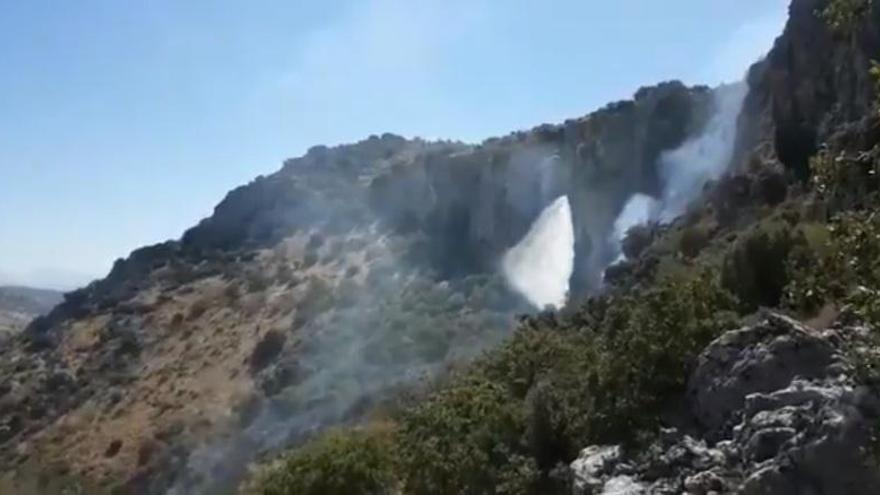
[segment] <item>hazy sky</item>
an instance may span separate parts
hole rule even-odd
[[[67,287],[106,273],[113,261],[139,246],[174,238],[207,214],[230,188],[277,169],[284,158],[301,155],[310,145],[348,142],[386,131],[412,136],[478,141],[486,137],[584,114],[610,101],[629,97],[639,86],[675,78],[694,84],[738,79],[749,63],[765,52],[785,22],[786,0],[316,0],[238,1],[0,0],[0,281]]]

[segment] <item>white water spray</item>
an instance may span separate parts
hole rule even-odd
[[[561,196],[543,210],[521,241],[505,253],[502,262],[502,270],[510,285],[538,308],[549,306],[560,307],[564,305],[568,294],[570,277],[574,266],[574,234],[571,210],[567,196]]]

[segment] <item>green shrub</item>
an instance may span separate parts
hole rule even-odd
[[[210,305],[208,301],[202,298],[201,298],[194,301],[189,308],[186,319],[190,321],[195,320],[199,318],[206,313]]]
[[[629,229],[626,233],[621,244],[621,249],[624,255],[629,259],[636,259],[650,246],[654,239],[655,234],[655,225],[638,225]]]
[[[718,277],[708,270],[700,270],[692,278],[662,280],[655,287],[622,297],[612,302],[604,318],[598,358],[588,376],[594,408],[590,413],[589,435],[593,441],[612,442],[635,440],[640,431],[654,428],[660,420],[659,413],[671,400],[683,391],[686,380],[699,352],[713,339],[735,325],[736,299],[721,287]]]
[[[241,296],[240,284],[235,281],[231,281],[225,286],[223,293],[225,297],[229,303],[233,303],[239,300]]]
[[[865,297],[866,292],[880,287],[880,217],[871,212],[849,212],[837,216],[828,227],[829,237],[821,247],[813,246],[810,250],[796,252],[788,261],[789,283],[785,290],[785,305],[804,314],[814,312],[826,303],[853,304],[857,310],[861,309],[868,316],[875,312],[868,305],[871,299]]]
[[[555,466],[572,461],[580,447],[591,443],[631,441],[660,423],[660,412],[683,391],[691,367],[705,344],[735,324],[736,301],[721,288],[716,276],[706,270],[691,278],[662,280],[657,286],[630,296],[616,297],[591,306],[592,314],[579,316],[577,321],[592,321],[595,326],[587,328],[540,317],[526,319],[512,338],[472,367],[472,371],[401,421],[401,431],[411,459],[404,465],[420,469],[412,477],[419,482],[414,491],[433,489],[428,493],[491,493],[490,487],[499,485],[501,479],[519,472],[518,485],[506,484],[505,488],[520,493],[547,493],[560,486],[549,474]]]
[[[265,291],[271,284],[273,281],[258,269],[253,270],[248,272],[246,282],[248,293],[252,293]]]
[[[871,6],[871,0],[831,0],[823,10],[819,14],[820,16],[834,32],[840,35],[845,35],[852,32],[859,20],[863,18]]]
[[[711,235],[709,230],[705,225],[699,224],[686,227],[682,233],[679,243],[679,250],[686,258],[694,258],[708,245],[711,239]]]
[[[870,195],[880,189],[880,160],[878,156],[880,149],[875,148],[869,152],[853,156],[844,153],[834,154],[827,150],[823,150],[810,160],[810,168],[812,185],[818,196],[826,202],[832,211],[842,211],[859,207],[868,199]]]
[[[244,492],[253,495],[343,495],[366,494],[377,495],[395,493],[395,451],[393,430],[386,424],[365,429],[337,430],[329,431],[267,467]]]
[[[405,488],[407,493],[496,493],[496,487],[522,470],[524,457],[515,455],[523,450],[520,443],[523,426],[523,412],[516,402],[510,401],[502,384],[494,383],[475,373],[440,391],[427,401],[407,413],[401,423],[400,446]],[[527,475],[523,481],[527,486],[535,477]],[[526,469],[527,473],[536,474],[536,470]]]
[[[871,66],[869,70],[869,74],[874,84],[874,102],[875,112],[880,113],[880,62],[875,60],[871,60]]]
[[[752,311],[761,306],[770,307],[778,305],[783,296],[784,289],[788,283],[787,261],[792,250],[798,245],[806,242],[798,230],[783,222],[771,221],[758,224],[740,236],[726,254],[723,261],[721,281],[724,287],[739,298],[743,311]]]

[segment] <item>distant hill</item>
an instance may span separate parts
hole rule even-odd
[[[0,286],[0,339],[9,334],[17,332],[24,328],[33,318],[45,314],[62,301],[64,295],[58,291],[16,286]]]

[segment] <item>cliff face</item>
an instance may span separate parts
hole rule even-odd
[[[602,271],[613,256],[607,241],[612,225],[629,197],[635,193],[659,195],[661,187],[657,161],[661,153],[675,148],[704,125],[712,109],[712,92],[703,88],[689,88],[673,82],[640,90],[632,101],[615,103],[586,117],[555,126],[547,125],[500,139],[489,140],[479,146],[449,154],[437,154],[390,171],[374,181],[371,187],[374,207],[397,228],[419,230],[427,234],[433,251],[431,258],[444,273],[451,274],[473,271],[489,271],[502,253],[521,238],[540,211],[559,195],[568,195],[572,204],[576,260],[571,286],[580,295],[599,286]]]
[[[288,161],[282,171],[231,192],[211,217],[184,235],[182,247],[195,249],[268,244],[306,225],[327,224],[332,228],[348,228],[380,217],[397,232],[426,234],[428,263],[445,277],[494,271],[497,258],[522,237],[541,210],[558,196],[568,194],[573,205],[576,240],[576,269],[571,283],[580,293],[597,287],[602,268],[610,261],[606,238],[625,201],[634,193],[658,194],[661,188],[657,162],[661,152],[673,149],[702,128],[711,111],[711,91],[671,82],[640,90],[631,101],[617,102],[588,116],[558,125],[546,125],[473,146],[450,143],[425,143],[388,135],[351,146],[335,148],[316,147],[302,158]]]
[[[867,2],[867,12],[855,20],[855,24],[834,29],[819,14],[830,2],[826,0],[796,0],[791,3],[789,19],[783,34],[778,38],[765,60],[754,65],[749,72],[748,81],[751,88],[740,121],[739,152],[749,152],[762,142],[770,142],[779,160],[800,179],[808,175],[808,160],[842,125],[859,121],[872,114],[876,97],[875,81],[870,74],[871,63],[880,51],[880,6],[875,2]]]

